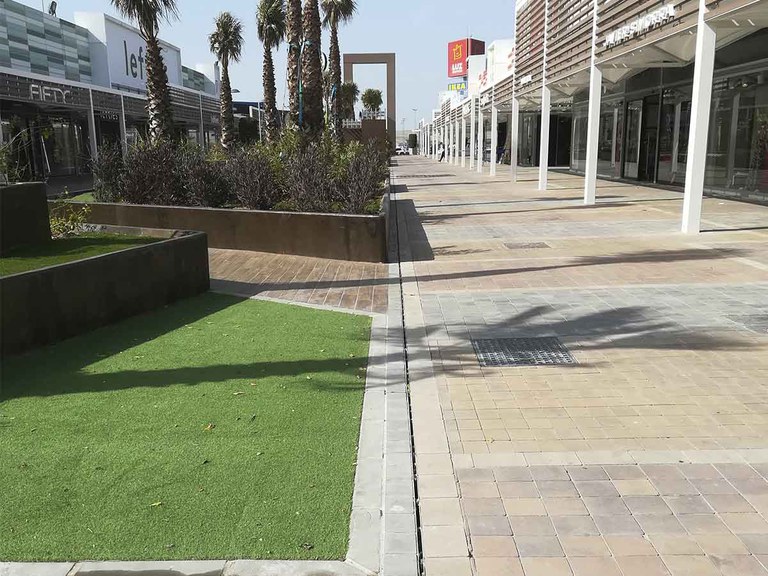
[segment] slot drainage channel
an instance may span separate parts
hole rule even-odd
[[[414,500],[416,528],[416,534],[419,574],[424,574],[423,559],[423,547],[422,543],[418,485],[417,480],[416,457],[413,426],[413,416],[410,398],[410,381],[408,344],[405,319],[404,297],[402,263],[402,256],[398,202],[398,196],[395,185],[395,177],[390,174],[390,194],[391,206],[394,210],[395,237],[400,298],[401,310],[401,318],[406,385],[406,393],[405,397],[410,423],[410,442],[412,461],[412,478],[414,493]]]

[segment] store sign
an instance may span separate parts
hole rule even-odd
[[[519,86],[523,86],[531,82],[532,82],[532,76],[533,75],[529,74],[524,76],[519,79]]]
[[[451,42],[448,46],[448,75],[450,78],[463,77],[467,75],[467,59],[469,50],[468,39]]]
[[[30,100],[38,101],[47,103],[66,104],[71,103],[71,91],[67,89],[63,89],[55,87],[46,86],[41,84],[30,84],[29,89],[29,94]]]
[[[455,83],[450,83],[448,86],[448,90],[451,91],[466,91],[467,89],[467,83],[465,82],[453,82]]]
[[[628,24],[606,35],[604,42],[604,47],[609,48],[615,46],[644,33],[653,28],[662,24],[675,17],[675,7],[672,3],[664,6],[636,19]]]

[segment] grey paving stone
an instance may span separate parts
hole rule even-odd
[[[551,519],[556,532],[560,536],[588,536],[599,535],[599,532],[592,518],[588,516],[553,516]]]
[[[579,493],[583,497],[594,497],[598,496],[609,497],[618,497],[619,493],[611,482],[607,480],[601,480],[591,481],[576,481],[574,482]]]
[[[709,494],[704,496],[710,506],[718,513],[751,513],[756,511],[754,509],[744,497],[738,494]]]
[[[564,553],[558,538],[553,536],[516,536],[515,541],[518,551],[520,558],[528,557],[563,557]]]
[[[713,513],[712,509],[704,498],[700,496],[668,496],[663,498],[672,511],[677,515],[694,514],[702,514]]]
[[[633,515],[670,515],[672,512],[665,502],[663,498],[658,496],[627,496],[623,498],[624,503],[629,509]]]
[[[643,534],[642,530],[634,518],[628,515],[614,515],[610,516],[594,516],[593,519],[599,530],[602,535],[628,535]]]
[[[593,481],[608,480],[608,476],[603,468],[598,466],[583,467],[575,466],[568,466],[566,469],[571,479],[575,481]]]
[[[228,562],[222,573],[222,576],[345,576],[362,576],[361,570],[351,564],[337,561],[274,561],[252,560],[237,560]],[[103,574],[98,576],[107,576]]]
[[[532,466],[529,470],[531,475],[536,482],[545,481],[570,481],[565,467],[561,466],[553,466],[543,465],[541,466]]]
[[[672,515],[654,515],[637,515],[633,516],[634,520],[639,524],[644,533],[649,534],[685,534],[686,530],[677,518]]]
[[[563,481],[541,481],[537,480],[536,485],[539,492],[543,497],[577,497],[579,494],[574,483],[569,480]]]
[[[67,576],[75,563],[47,563],[43,562],[35,563],[0,562],[0,576]]]
[[[417,554],[417,549],[416,536],[415,532],[404,533],[385,530],[384,535],[384,554]]]
[[[104,576],[108,574],[119,574],[119,576],[130,576],[134,574],[138,576],[166,576],[170,574],[181,576],[221,576],[225,568],[225,560],[219,561],[183,561],[155,562],[151,561],[123,562],[83,562],[76,565],[75,572],[76,576]],[[233,576],[248,576],[247,572],[241,574],[234,571]]]
[[[464,514],[468,516],[505,516],[505,511],[503,502],[501,498],[463,498],[461,502],[464,510]]]
[[[603,467],[606,473],[611,480],[625,480],[642,479],[646,477],[642,469],[636,465],[607,465]]]
[[[515,536],[530,536],[535,535],[539,536],[554,535],[555,531],[553,524],[549,517],[545,516],[509,516],[509,523]]]
[[[511,467],[501,467],[493,468],[493,472],[497,481],[500,482],[523,482],[532,480],[531,468],[520,466],[515,466]]]
[[[381,576],[417,576],[419,572],[418,567],[418,558],[416,554],[384,554],[382,561],[382,565]]]
[[[751,553],[755,555],[768,555],[768,534],[740,534],[739,537],[749,551]]]
[[[628,515],[631,513],[620,497],[584,497],[583,501],[592,516],[621,515]]]
[[[708,495],[713,494],[737,494],[738,490],[729,482],[721,476],[720,478],[706,479],[690,479],[691,483],[700,494]]]

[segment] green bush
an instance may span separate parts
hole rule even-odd
[[[96,180],[94,196],[99,201],[180,206],[235,207],[240,206],[248,209],[323,212],[371,213],[383,191],[383,185],[388,175],[388,159],[374,143],[341,145],[327,135],[314,142],[307,142],[305,134],[286,130],[277,142],[270,145],[259,143],[229,151],[215,144],[206,151],[194,143],[142,142],[130,148],[124,159],[118,146],[107,146],[101,149],[99,159],[93,162],[93,170]]]
[[[115,202],[123,198],[125,167],[121,149],[116,143],[110,142],[99,148],[98,159],[91,162],[91,167],[94,178],[94,186],[93,195],[95,200],[99,202]]]
[[[87,204],[73,203],[69,201],[69,194],[65,191],[64,196],[53,203],[49,211],[49,216],[52,238],[61,238],[79,234],[83,229],[91,210]]]

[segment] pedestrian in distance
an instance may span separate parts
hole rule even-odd
[[[443,144],[441,143],[438,148],[438,161],[441,162],[444,160],[445,156],[445,149]]]

